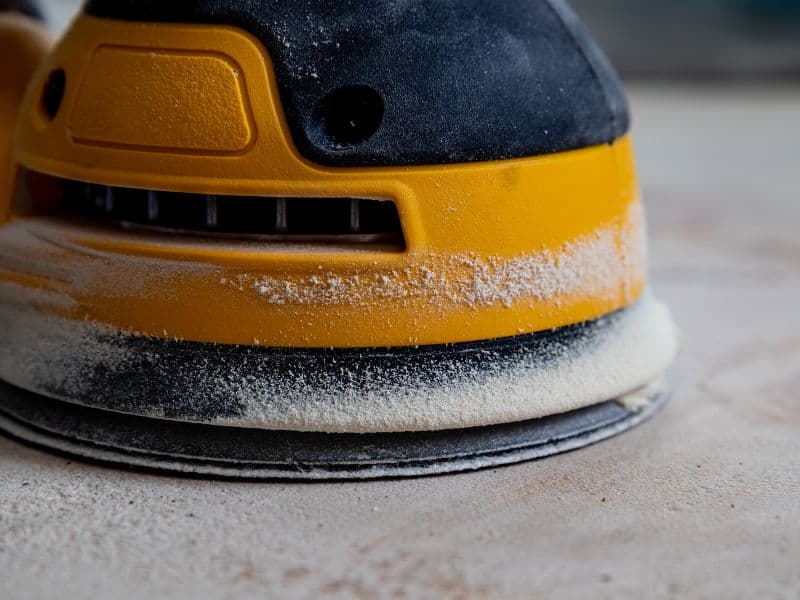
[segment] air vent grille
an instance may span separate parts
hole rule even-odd
[[[387,243],[404,246],[401,223],[396,205],[388,200],[336,197],[318,198],[209,195],[148,190],[102,185],[51,177],[29,172],[22,179],[26,182],[27,198],[18,199],[18,203],[31,208],[34,213],[42,214],[42,207],[52,207],[45,211],[55,215],[78,217],[95,222],[133,228],[187,235],[218,236],[238,238],[261,238],[284,241],[311,241],[357,243]],[[37,198],[37,194],[58,194],[58,200]]]

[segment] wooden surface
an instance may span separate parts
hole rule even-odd
[[[642,89],[633,91],[642,178],[652,226],[653,270],[657,294],[670,303],[685,335],[683,351],[671,374],[675,397],[666,410],[647,425],[610,442],[548,460],[479,473],[415,480],[329,485],[224,483],[127,473],[58,458],[0,439],[0,598],[269,597],[461,597],[800,598],[800,285],[800,89]]]

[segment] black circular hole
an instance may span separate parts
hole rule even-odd
[[[336,89],[325,96],[316,107],[314,114],[314,118],[334,145],[340,147],[348,147],[357,145],[362,143],[375,134],[381,124],[384,114],[384,103],[380,94],[375,90],[367,86],[350,86]]]
[[[45,83],[42,94],[42,106],[45,113],[51,120],[55,118],[59,111],[64,97],[66,86],[66,72],[62,69],[58,69],[51,72]]]

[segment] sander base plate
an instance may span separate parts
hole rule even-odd
[[[523,422],[455,430],[428,432],[372,434],[335,434],[248,429],[156,419],[85,407],[43,397],[0,381],[0,429],[13,438],[35,446],[92,461],[137,469],[177,473],[204,477],[243,479],[352,480],[420,476],[476,470],[538,459],[588,446],[633,428],[653,415],[666,401],[666,395],[658,385],[639,392],[639,401],[635,403],[613,400],[571,412]]]

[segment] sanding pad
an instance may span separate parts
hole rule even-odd
[[[333,434],[261,430],[205,425],[126,415],[110,411],[84,407],[42,397],[0,382],[0,428],[17,440],[93,461],[143,469],[211,477],[251,479],[347,480],[419,476],[477,470],[541,458],[581,448],[614,436],[638,425],[654,414],[666,401],[662,386],[654,385],[620,399],[559,415],[511,424],[433,432],[374,434]]]

